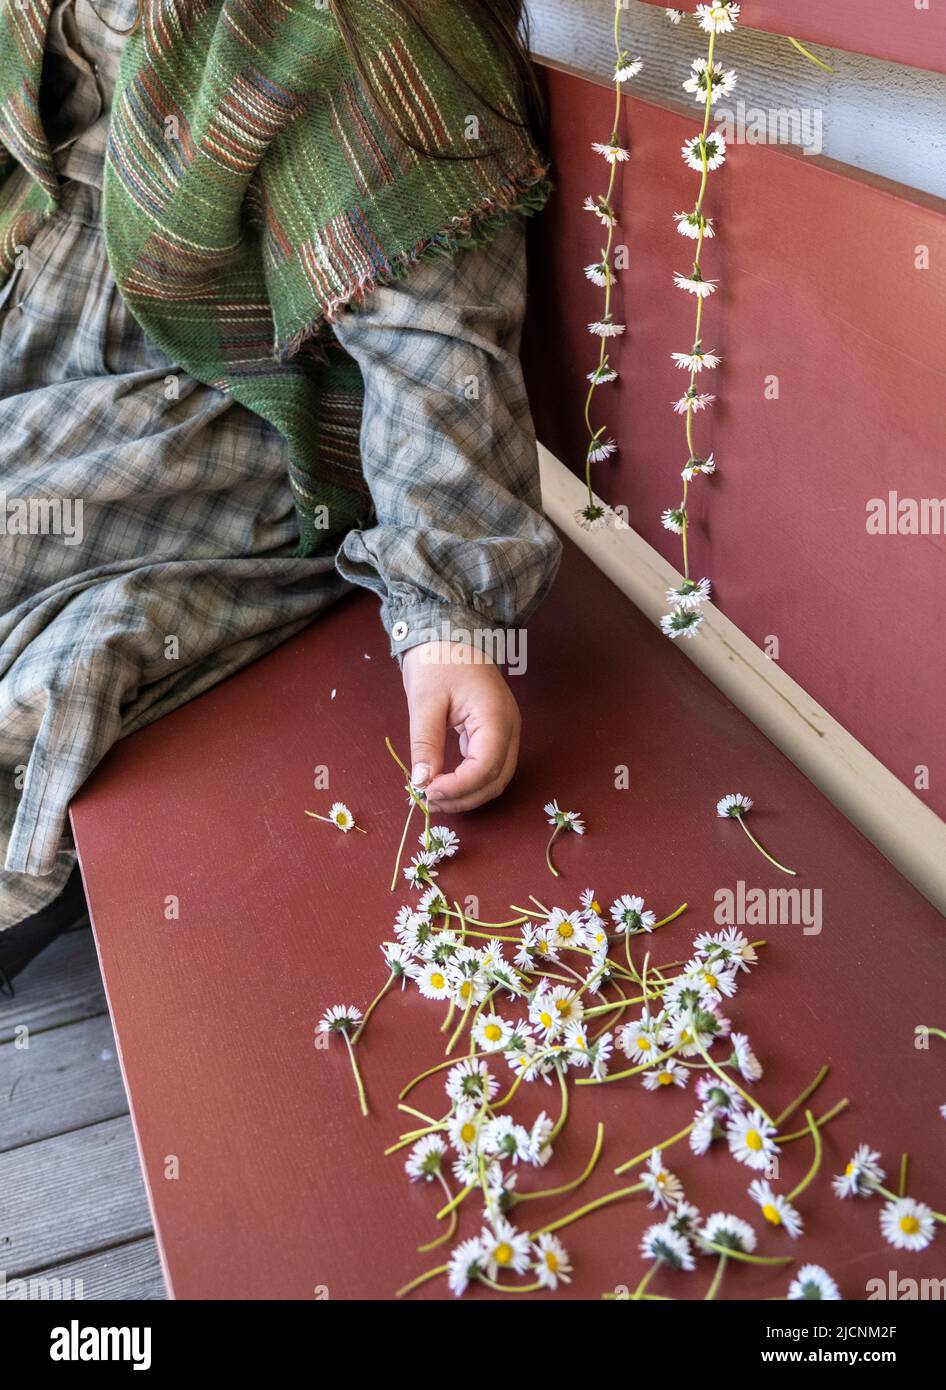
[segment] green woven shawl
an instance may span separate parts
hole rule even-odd
[[[493,115],[460,81],[421,34],[381,0],[347,0],[346,7],[371,74],[417,145],[474,157],[452,162],[417,153],[396,140],[356,73],[326,0],[144,0],[143,26],[125,43],[112,112],[104,183],[103,224],[109,261],[120,292],[146,333],[191,376],[222,389],[273,424],[288,439],[289,473],[300,525],[300,554],[335,545],[343,531],[366,520],[371,510],[358,460],[363,387],[359,366],[341,347],[330,327],[334,312],[404,273],[422,256],[452,253],[493,236],[511,215],[541,208],[552,189],[540,154],[525,131]],[[2,0],[0,15],[0,138],[5,158],[0,174],[0,273],[4,278],[59,200],[59,184],[38,112],[42,57],[52,0]],[[522,119],[512,80],[462,0],[430,0],[424,22],[494,107]]]

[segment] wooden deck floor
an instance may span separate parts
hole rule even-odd
[[[7,1282],[25,1277],[72,1280],[72,1290],[86,1299],[162,1299],[166,1296],[91,929],[67,934],[51,946],[17,979],[15,999],[0,999],[0,1299],[4,1298],[3,1274]]]

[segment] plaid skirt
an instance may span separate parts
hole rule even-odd
[[[60,209],[45,225],[0,293],[0,904],[0,930],[37,911],[58,895],[76,859],[66,828],[69,801],[109,747],[284,641],[350,586],[335,570],[333,555],[304,559],[293,556],[298,534],[287,477],[286,444],[276,430],[223,393],[187,377],[146,337],[116,291],[99,227],[99,190],[88,184],[69,182]]]

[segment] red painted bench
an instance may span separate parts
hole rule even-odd
[[[329,1003],[367,1004],[385,977],[379,949],[406,894],[387,891],[403,813],[403,789],[384,749],[385,734],[406,749],[406,709],[371,598],[355,598],[264,660],[116,748],[75,802],[72,817],[169,1290],[178,1298],[384,1298],[437,1259],[415,1250],[436,1233],[434,1189],[406,1182],[401,1158],[382,1155],[406,1124],[394,1101],[404,1081],[443,1056],[440,1008],[399,992],[382,1001],[360,1050],[372,1115],[360,1117],[343,1047],[314,1048],[315,1023]],[[801,1201],[809,1232],[796,1253],[830,1268],[847,1298],[864,1298],[867,1279],[942,1274],[944,1238],[920,1256],[896,1253],[880,1241],[877,1202],[837,1202],[828,1182],[859,1141],[881,1149],[892,1171],[904,1146],[913,1153],[910,1192],[943,1209],[941,1104],[946,1098],[946,1049],[915,1050],[914,1025],[941,1024],[946,977],[941,918],[746,720],[572,547],[554,594],[529,628],[528,671],[515,682],[526,720],[520,773],[502,802],[455,822],[463,847],[441,877],[454,895],[479,894],[482,915],[495,920],[529,893],[570,907],[588,885],[606,899],[637,891],[662,914],[688,899],[691,911],[660,934],[659,960],[684,957],[696,932],[713,927],[714,896],[720,888],[789,886],[752,848],[738,827],[716,818],[716,798],[737,789],[756,797],[755,832],[803,873],[798,885],[823,891],[823,931],[767,926],[762,962],[729,1011],[752,1038],[768,1072],[759,1095],[784,1106],[826,1061],[833,1068],[816,1109],[849,1095],[852,1106],[827,1129],[824,1173]],[[549,1169],[522,1175],[524,1189],[566,1181],[585,1167],[598,1119],[606,1129],[603,1159],[578,1201],[613,1191],[615,1165],[689,1123],[695,1103],[690,1092],[652,1095],[631,1081],[574,1091],[572,1114]],[[635,1197],[565,1231],[577,1276],[565,1295],[590,1297],[642,1276],[638,1239],[654,1215]],[[701,1161],[675,1150],[671,1163],[704,1213],[727,1207],[752,1220],[747,1171],[720,1151]],[[559,882],[544,867],[544,802],[554,797],[586,814],[589,834],[558,843]],[[783,1295],[790,1275],[739,1268],[728,1271],[723,1297]],[[341,798],[369,833],[343,835],[303,814]],[[692,1280],[661,1274],[659,1293],[702,1298],[709,1267]],[[809,1144],[786,1150],[783,1173],[793,1183],[809,1167]],[[522,1102],[526,1118],[557,1104],[557,1093],[538,1086]],[[548,1222],[576,1203],[569,1198],[534,1203],[529,1214]],[[313,768],[330,767],[331,791],[313,791]],[[412,1099],[437,1108],[443,1093],[437,1085]],[[765,1252],[785,1254],[786,1238],[768,1234]],[[465,1212],[461,1235],[478,1230],[479,1210]],[[615,766],[629,767],[629,790],[615,789]],[[416,1296],[448,1297],[441,1280]],[[177,920],[164,914],[171,896],[180,902]]]

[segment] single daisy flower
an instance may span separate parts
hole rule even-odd
[[[741,5],[730,0],[721,0],[721,3],[701,3],[696,6],[696,17],[701,27],[708,33],[725,33],[733,31],[739,19]]]
[[[640,1180],[652,1196],[651,1207],[673,1208],[684,1196],[682,1184],[678,1178],[663,1165],[662,1158],[659,1150],[653,1149],[648,1162],[648,1168],[639,1174]]]
[[[432,1181],[440,1174],[442,1161],[447,1153],[446,1146],[439,1135],[433,1134],[426,1136],[413,1145],[404,1167],[412,1183],[422,1180]]]
[[[705,369],[709,370],[718,367],[722,360],[721,356],[714,353],[704,351],[700,349],[696,349],[689,353],[672,352],[671,356],[679,369],[699,372]]]
[[[583,925],[577,912],[568,912],[560,908],[553,908],[547,920],[546,926],[552,943],[560,949],[575,949],[583,946],[585,934]]]
[[[926,1205],[911,1198],[903,1197],[885,1202],[880,1214],[880,1229],[886,1241],[896,1248],[913,1252],[923,1250],[932,1242],[935,1232],[935,1219],[932,1210]]]
[[[692,64],[692,74],[683,84],[683,88],[694,95],[698,103],[705,104],[707,97],[707,89],[710,88],[710,105],[715,104],[719,97],[730,94],[736,85],[737,76],[734,70],[724,71],[721,63],[715,61],[711,70],[706,58],[696,58]]]
[[[589,503],[575,513],[575,520],[582,529],[589,531],[593,531],[607,527],[613,521],[615,514],[610,507],[597,503]]]
[[[702,173],[704,166],[704,158],[708,169],[713,172],[725,162],[726,154],[726,142],[718,132],[709,132],[705,138],[701,132],[683,144],[682,153],[685,162],[694,170]]]
[[[471,1283],[478,1279],[485,1266],[485,1253],[482,1241],[478,1238],[470,1238],[455,1247],[450,1256],[447,1275],[449,1288],[455,1296],[462,1296]]]
[[[427,888],[437,876],[437,871],[435,867],[437,860],[436,856],[428,851],[423,851],[413,856],[411,864],[403,869],[405,878],[416,888]]]
[[[533,1244],[533,1259],[532,1268],[541,1286],[554,1291],[561,1282],[566,1284],[571,1282],[572,1266],[567,1251],[555,1235],[546,1233],[539,1235]]]
[[[591,142],[594,151],[600,154],[612,165],[629,160],[630,156],[630,151],[616,143]]]
[[[716,400],[716,395],[701,393],[692,388],[687,390],[683,397],[672,403],[675,414],[685,415],[691,412],[698,413],[705,409]]]
[[[742,1077],[749,1082],[759,1081],[763,1074],[763,1069],[752,1049],[747,1035],[739,1033],[732,1033],[731,1040],[733,1047],[732,1064],[736,1066]]]
[[[695,1263],[689,1242],[684,1235],[675,1230],[671,1218],[663,1222],[654,1224],[645,1231],[641,1241],[640,1249],[645,1258],[665,1264],[671,1268],[688,1272],[695,1270]]]
[[[674,283],[680,288],[704,300],[714,293],[719,281],[705,279],[697,267],[689,276],[681,273],[674,273]]]
[[[718,1212],[710,1216],[704,1224],[699,1234],[701,1240],[712,1246],[721,1246],[728,1250],[751,1254],[756,1247],[757,1239],[753,1228],[746,1222],[737,1216],[722,1212]]]
[[[609,911],[619,933],[635,934],[641,932],[650,932],[655,928],[656,920],[654,912],[645,909],[643,897],[624,894],[613,903]]]
[[[686,524],[687,516],[685,508],[668,508],[661,514],[661,522],[664,528],[678,535],[682,534]]]
[[[479,1015],[473,1030],[473,1037],[478,1049],[489,1052],[496,1052],[503,1051],[508,1045],[512,1030],[510,1024],[500,1016],[494,1013]]]
[[[304,812],[308,816],[332,824],[345,833],[355,830],[366,833],[363,829],[355,824],[354,817],[348,806],[341,802],[334,802],[330,808],[329,814],[325,816],[309,811]]]
[[[665,17],[675,26],[679,25],[685,16],[685,11],[675,7],[665,7]]]
[[[639,74],[643,67],[643,59],[639,57],[632,60],[628,51],[621,51],[615,67],[614,78],[615,82],[624,82],[632,79]]]
[[[591,264],[585,267],[585,274],[587,278],[599,288],[604,288],[609,284],[611,277],[610,267],[606,259],[599,262]]]
[[[346,1044],[352,1071],[355,1081],[362,1115],[367,1116],[369,1112],[363,1083],[355,1055],[351,1035],[363,1018],[361,1011],[353,1006],[334,1005],[326,1009],[318,1025],[318,1030],[323,1033],[341,1036]]]
[[[776,868],[791,876],[797,876],[797,871],[785,866],[771,856],[759,842],[745,824],[745,817],[754,805],[751,799],[741,794],[729,794],[717,801],[717,813],[719,817],[737,820],[746,835],[759,852]]]
[[[503,1269],[519,1274],[525,1273],[530,1264],[530,1240],[526,1233],[521,1232],[505,1219],[499,1218],[492,1228],[484,1228],[481,1235],[481,1242],[487,1273],[493,1281]]]
[[[613,438],[602,441],[595,442],[589,445],[586,457],[589,463],[603,462],[614,454],[617,450],[617,443]]]
[[[710,475],[716,471],[715,455],[712,453],[704,460],[694,456],[690,458],[681,475],[686,482],[692,481],[695,476],[702,474]]]
[[[671,1058],[654,1068],[643,1073],[641,1079],[644,1086],[647,1090],[652,1091],[673,1087],[684,1088],[688,1085],[689,1073],[676,1058]]]
[[[426,849],[435,856],[436,860],[453,857],[459,849],[459,839],[455,832],[443,826],[431,826],[428,832],[421,832],[419,839],[422,849]],[[440,890],[434,887],[434,892],[439,896]]]
[[[660,621],[661,631],[673,641],[680,637],[693,638],[704,621],[703,614],[696,610],[677,607],[669,614],[662,617]]]
[[[863,1144],[858,1148],[846,1167],[844,1173],[833,1178],[833,1187],[837,1196],[843,1198],[854,1196],[868,1197],[872,1195],[876,1187],[884,1183],[886,1173],[880,1165],[880,1153]]]
[[[674,213],[674,217],[678,233],[690,239],[699,240],[701,235],[706,239],[711,239],[715,236],[714,221],[695,210],[687,212]]]
[[[543,809],[550,825],[554,827],[546,848],[546,863],[551,873],[556,877],[560,876],[551,861],[551,850],[555,841],[563,830],[570,830],[582,836],[585,832],[585,827],[580,812],[570,811],[564,812],[559,807],[556,799],[545,805]]]
[[[790,1301],[806,1300],[841,1301],[841,1296],[837,1285],[833,1278],[819,1265],[807,1264],[800,1268],[791,1283],[787,1297]]]
[[[440,1001],[449,999],[452,995],[454,987],[449,968],[435,961],[429,961],[421,968],[416,978],[418,990],[424,998]]]
[[[666,601],[672,605],[686,609],[696,609],[709,600],[711,592],[711,583],[706,577],[698,581],[686,578],[679,587],[666,589]]]
[[[618,372],[606,362],[604,364],[600,364],[587,374],[587,379],[597,386],[609,383],[617,379]]]
[[[594,213],[605,226],[610,227],[616,226],[618,220],[613,210],[603,195],[594,196],[590,195],[584,200],[583,208]]]
[[[749,1186],[749,1196],[759,1207],[765,1220],[773,1225],[784,1228],[790,1237],[796,1238],[802,1234],[803,1222],[799,1213],[785,1197],[774,1192],[768,1181],[756,1179]]]
[[[588,324],[588,330],[592,335],[604,338],[618,337],[624,334],[626,330],[626,325],[614,322],[609,315],[603,319]]]
[[[747,1115],[734,1114],[730,1119],[727,1131],[727,1139],[731,1153],[738,1161],[753,1169],[764,1170],[769,1166],[772,1157],[782,1151],[775,1141],[776,1129],[759,1110],[755,1109]]]

